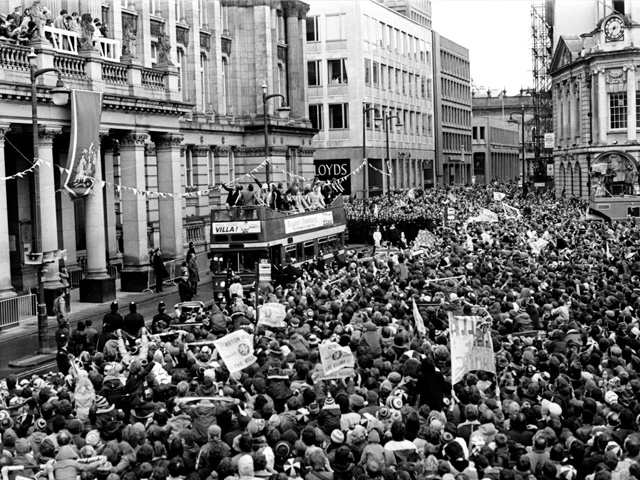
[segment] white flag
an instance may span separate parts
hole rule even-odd
[[[426,333],[426,327],[425,327],[423,319],[419,311],[416,303],[414,299],[413,304],[413,314],[415,325],[417,330],[420,334],[425,335]]]
[[[321,361],[325,374],[329,375],[342,369],[342,368],[355,367],[355,359],[349,347],[343,347],[334,342],[327,342],[319,345]]]
[[[501,201],[507,196],[503,193],[499,192],[494,192],[493,195],[493,200],[496,201]]]
[[[258,360],[254,355],[253,336],[244,330],[237,330],[213,342],[230,373],[240,371]]]
[[[493,350],[491,332],[489,323],[478,316],[455,316],[449,313],[449,321],[451,352],[451,382],[453,386],[463,379],[464,375],[471,371],[481,370],[496,374],[495,358]]]

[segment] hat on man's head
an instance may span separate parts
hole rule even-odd
[[[165,303],[162,301],[160,301],[158,305],[158,309],[159,311],[163,311],[166,307]]]
[[[335,429],[334,429],[331,434],[330,438],[332,443],[336,444],[340,444],[344,443],[345,439],[345,435],[344,434],[341,430]]]

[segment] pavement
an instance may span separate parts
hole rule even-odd
[[[49,346],[52,352],[44,355],[38,355],[38,336],[37,317],[23,321],[17,326],[0,330],[0,379],[12,373],[17,374],[24,374],[43,366],[49,366],[55,363],[55,340],[54,336],[57,325],[55,317],[49,317],[48,328]],[[180,302],[177,286],[164,287],[164,291],[159,293],[151,292],[140,293],[120,291],[120,281],[116,280],[116,299],[120,305],[119,312],[124,317],[129,311],[128,307],[131,302],[136,302],[138,313],[142,314],[148,325],[157,311],[158,302],[163,301],[167,306],[167,313],[172,315],[174,305]],[[111,302],[101,303],[80,303],[79,298],[79,289],[74,289],[70,291],[71,299],[71,310],[69,314],[70,325],[72,331],[79,321],[92,320],[94,328],[100,331],[103,317],[110,309]],[[210,274],[201,276],[202,280],[198,285],[198,294],[193,300],[205,302],[213,301],[212,278]]]

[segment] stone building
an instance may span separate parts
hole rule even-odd
[[[303,73],[306,67],[305,38],[307,4],[298,1],[198,0],[40,0],[56,18],[60,11],[87,13],[107,26],[106,37],[93,36],[93,47],[81,48],[82,34],[46,25],[44,38],[27,46],[0,42],[0,177],[15,176],[0,183],[0,296],[9,297],[33,291],[37,283],[36,268],[23,263],[25,252],[66,250],[66,263],[73,285],[90,280],[85,299],[104,301],[114,296],[113,279],[119,275],[123,291],[140,291],[150,287],[149,248],[160,247],[171,268],[181,262],[189,242],[194,242],[197,253],[208,250],[210,209],[227,198],[217,185],[238,179],[246,186],[255,182],[250,173],[263,183],[266,179],[268,157],[271,182],[287,182],[286,170],[313,177],[313,129],[309,120]],[[51,104],[56,72],[46,73],[37,78],[39,158],[38,177],[27,171],[33,164],[32,121],[29,60],[33,56],[38,68],[56,68],[66,88],[103,92],[101,131],[101,167],[96,175],[99,181],[91,200],[72,200],[59,190],[69,148],[70,108]],[[263,84],[268,95],[276,93],[285,97],[289,118],[279,118],[280,101],[267,101],[267,136],[264,123]],[[60,286],[59,261],[47,266],[44,280],[48,293]],[[0,13],[7,14],[31,6],[31,1],[0,0]],[[208,264],[203,254],[197,257],[204,270]]]

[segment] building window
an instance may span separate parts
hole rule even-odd
[[[374,87],[379,87],[379,63],[374,61],[373,64],[373,71],[372,69],[373,77],[373,83]]]
[[[387,72],[387,68],[385,65],[381,65],[380,68],[380,86],[382,90],[386,90],[387,84],[387,77],[386,79]]]
[[[610,129],[621,129],[627,127],[627,98],[626,93],[612,93],[609,95],[610,105]]]
[[[432,136],[433,134],[433,127],[432,129],[433,124],[432,120],[432,116],[430,113],[427,117],[427,130],[428,136]]]
[[[230,108],[229,83],[229,62],[228,58],[224,57],[222,59],[222,109],[222,113],[226,114],[229,106]]]
[[[329,104],[329,129],[335,130],[336,129],[348,129],[348,104]]]
[[[344,84],[348,83],[346,68],[346,64],[345,59],[340,59],[336,60],[327,60],[328,74],[328,78],[329,84]]]
[[[485,139],[485,128],[484,126],[480,126],[479,129],[479,140],[484,141]]]
[[[639,127],[640,125],[640,91],[636,91],[636,122]]]
[[[319,130],[323,130],[323,105],[319,104],[320,105],[309,105],[309,117],[313,128]]]
[[[182,94],[182,100],[187,102],[187,94],[186,71],[186,59],[185,54],[183,49],[177,47],[176,51],[177,59],[176,66],[178,70],[178,87]]]
[[[308,66],[308,86],[318,86],[322,85],[321,80],[321,60],[316,60],[307,62]]]
[[[315,42],[320,41],[319,32],[319,16],[314,16],[312,17],[307,17],[306,22],[306,37],[307,42]]]
[[[211,186],[215,185],[215,172],[214,159],[213,152],[209,149],[207,153],[207,157],[208,179],[208,185]]]
[[[286,65],[282,63],[278,63],[278,93],[285,97],[283,101],[287,103],[287,80]]]
[[[365,59],[364,61],[365,65],[364,69],[365,83],[367,85],[371,85],[371,60],[369,59]]]
[[[286,21],[284,17],[280,11],[279,10],[277,17],[277,23],[278,43],[284,44],[288,43],[286,41]]]
[[[153,64],[156,64],[157,62],[157,55],[158,47],[157,43],[152,41],[151,44],[151,59]]]
[[[208,60],[205,53],[201,53],[200,58],[200,71],[201,93],[202,111],[209,111],[210,109],[209,93],[208,70]]]
[[[228,12],[228,7],[226,6],[221,6],[220,10],[221,18],[221,24],[223,35],[228,35],[229,33]]]
[[[185,157],[185,186],[189,187],[193,186],[193,162],[192,147],[190,146],[186,148]]]
[[[150,0],[149,4],[150,6],[150,14],[156,16],[161,16],[161,12],[159,2],[160,4],[159,0]]]
[[[327,33],[326,37],[327,41],[345,40],[344,27],[344,15],[326,15],[326,29]]]

